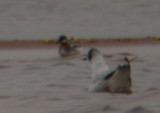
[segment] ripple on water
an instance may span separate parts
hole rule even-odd
[[[154,112],[149,110],[142,106],[139,106],[135,107],[126,112],[127,113],[154,113]]]
[[[136,56],[134,54],[127,52],[121,52],[123,53],[119,53],[119,55],[126,56]]]
[[[0,95],[0,100],[5,99],[10,99],[11,97],[12,96],[4,95]]]
[[[151,69],[145,68],[141,70],[145,71],[143,72],[153,72]]]
[[[64,85],[58,84],[49,84],[44,87],[51,88],[55,87],[62,88],[66,88],[70,86],[65,84]]]
[[[73,112],[80,113],[109,113],[117,111],[121,111],[121,109],[116,108],[112,106],[108,105],[103,106],[103,107],[98,104],[97,105],[91,106],[87,105],[87,106],[82,107],[79,109]]]
[[[65,62],[57,62],[59,63],[52,64],[51,67],[58,66],[66,65],[69,66],[74,66],[76,64]]]
[[[108,105],[107,105],[103,107],[102,111],[105,112],[114,111],[118,110],[118,109],[112,106]]]
[[[11,67],[7,65],[0,65],[0,69],[7,69]]]
[[[61,99],[57,97],[53,97],[51,98],[47,98],[46,101],[53,102],[53,101],[57,101],[61,100]]]
[[[112,58],[116,56],[113,54],[104,54],[104,56],[103,54],[104,58]]]

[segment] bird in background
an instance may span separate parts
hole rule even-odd
[[[75,44],[73,43],[69,40],[68,39],[65,35],[61,35],[58,40],[57,42],[60,44],[59,48],[58,52],[59,50],[59,54],[61,57],[65,57],[77,55],[81,54],[81,50],[80,45]]]

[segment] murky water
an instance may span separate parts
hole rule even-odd
[[[75,37],[80,38],[104,38],[108,37],[112,38],[119,37],[137,37],[156,36],[160,36],[160,31],[159,33],[160,25],[159,27],[160,21],[160,9],[159,4],[160,6],[160,1],[158,0],[99,0],[101,1],[93,0],[59,0],[36,0],[32,1],[24,0],[13,0],[15,1],[7,0],[0,0],[0,16],[1,16],[0,20],[1,24],[0,29],[0,39],[8,39],[12,40],[19,39],[53,39],[58,37],[59,35],[64,34]]]
[[[160,46],[149,46],[145,47],[141,46],[139,47],[124,47],[98,48],[104,55],[107,63],[111,68],[117,66],[120,62],[124,55],[128,55],[128,57],[136,56],[139,58],[133,62],[132,61],[132,65],[133,94],[129,95],[121,94],[99,93],[91,93],[87,90],[91,82],[91,71],[90,64],[86,61],[82,60],[83,56],[72,57],[64,58],[60,58],[58,55],[57,49],[52,49],[14,50],[1,50],[0,53],[0,92],[0,112],[9,113],[12,111],[12,113],[27,113],[25,112],[34,113],[107,113],[105,112],[114,113],[137,113],[141,112],[148,113],[157,113],[160,109],[159,92],[160,94],[159,85],[160,85],[159,80],[160,80],[159,73],[160,73],[159,68],[160,55],[157,52]],[[85,52],[89,49],[85,48]]]

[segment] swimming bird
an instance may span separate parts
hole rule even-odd
[[[66,36],[65,35],[61,35],[58,40],[58,42],[60,45],[59,50],[59,54],[61,57],[65,57],[77,55],[81,53],[80,48],[79,50],[80,46],[78,45],[77,45],[70,43],[69,42]]]
[[[131,79],[131,68],[129,59],[126,57],[124,57],[125,64],[117,66],[117,68],[112,70],[111,71],[105,62],[105,61],[102,54],[101,55],[100,51],[95,48],[91,48],[88,53],[88,59],[91,65],[92,71],[92,83],[89,88],[89,91],[94,92],[103,92],[120,93],[131,93],[132,80]]]

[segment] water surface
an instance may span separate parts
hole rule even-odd
[[[159,16],[160,8],[159,6],[160,2],[159,0],[98,0],[100,1],[94,0],[88,0],[90,1],[82,0],[44,0],[46,1],[40,0],[29,1],[27,0],[13,0],[15,1],[7,0],[0,0],[0,12],[1,20],[0,18],[1,23],[0,30],[0,40],[5,39],[11,40],[20,39],[56,39],[59,35],[64,34],[75,37],[80,38],[104,38],[111,37],[109,38],[133,37],[137,37],[139,38],[149,36],[160,36],[160,31],[159,33],[160,25],[159,27],[160,21],[160,14]]]

